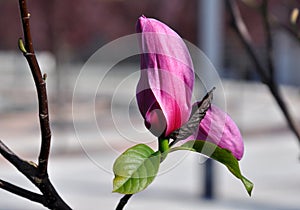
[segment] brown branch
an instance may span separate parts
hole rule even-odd
[[[13,165],[17,169],[23,174],[31,181],[34,181],[34,177],[36,177],[37,173],[37,168],[35,164],[34,163],[30,163],[21,159],[14,153],[0,140],[0,154]]]
[[[262,17],[266,35],[266,45],[267,62],[269,73],[269,77],[270,83],[275,83],[275,76],[274,72],[275,70],[273,58],[273,40],[271,28],[269,11],[268,9],[269,1],[267,0],[263,0],[262,2],[261,9]]]
[[[269,80],[268,76],[256,55],[256,53],[252,45],[252,41],[249,33],[246,26],[241,17],[241,15],[236,3],[232,0],[227,0],[226,2],[232,21],[232,25],[245,48],[253,62],[258,74],[261,76],[261,79],[264,84],[268,84],[267,83]]]
[[[50,209],[56,209],[67,210],[71,209],[62,199],[56,191],[49,179],[47,169],[51,143],[51,133],[49,121],[48,104],[47,94],[46,87],[45,79],[42,75],[34,50],[30,29],[30,15],[28,11],[27,4],[26,0],[19,0],[19,4],[24,36],[25,45],[23,51],[23,53],[28,63],[31,70],[37,91],[39,112],[39,116],[41,135],[41,144],[37,168],[33,168],[36,176],[29,176],[24,170],[20,171],[34,184],[38,187],[44,196],[47,202],[44,205]]]
[[[33,163],[25,161],[20,158],[13,152],[0,140],[0,154],[21,172],[29,180],[41,191],[43,199],[42,200],[40,196],[36,198],[33,193],[24,189],[17,187],[9,183],[3,181],[0,183],[0,187],[8,191],[23,197],[39,203],[50,209],[71,210],[71,208],[64,202],[55,189],[50,180],[48,176],[41,178],[40,173],[37,166]]]
[[[31,70],[37,91],[39,110],[39,116],[41,135],[41,145],[38,163],[38,166],[34,163],[23,160],[14,153],[0,140],[0,154],[13,165],[39,189],[42,195],[37,194],[21,188],[7,182],[3,181],[0,182],[0,188],[33,201],[40,203],[49,209],[70,210],[72,209],[64,202],[55,189],[48,176],[47,170],[51,141],[51,134],[49,122],[48,105],[45,78],[43,78],[42,74],[35,55],[30,32],[30,26],[29,21],[30,15],[27,8],[26,0],[19,0],[20,9],[24,35],[25,46],[21,38],[19,41],[19,47],[26,58]]]
[[[298,128],[297,128],[293,119],[283,99],[279,90],[278,84],[272,79],[273,76],[267,75],[267,72],[273,73],[272,69],[270,70],[264,68],[254,50],[252,43],[251,38],[245,25],[240,14],[237,4],[235,0],[226,0],[226,4],[230,15],[232,20],[232,25],[237,34],[254,64],[257,72],[260,76],[262,82],[267,85],[270,91],[280,108],[283,113],[290,128],[297,138],[297,139],[300,144],[300,134]],[[268,63],[268,68],[274,68],[272,59],[268,59],[269,65]],[[268,48],[272,48],[270,41]],[[270,33],[267,37],[272,35],[269,31],[266,33]],[[270,52],[269,51],[269,56],[272,56]],[[265,24],[270,24],[266,22]],[[264,20],[267,21],[269,20]]]
[[[2,189],[17,195],[25,198],[34,202],[40,203],[44,205],[46,204],[46,200],[43,195],[38,194],[24,189],[7,182],[2,180],[0,180],[0,188],[2,188]]]
[[[37,92],[38,98],[39,116],[41,135],[41,144],[38,165],[39,172],[40,177],[47,176],[47,169],[51,143],[51,132],[49,122],[48,104],[46,88],[46,84],[41,72],[38,62],[36,58],[33,46],[31,34],[30,29],[30,25],[29,18],[30,20],[30,15],[27,8],[26,0],[19,0],[19,3],[22,23],[24,36],[25,46],[25,51],[23,53],[26,58],[31,70],[34,80]]]

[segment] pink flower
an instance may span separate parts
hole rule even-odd
[[[191,99],[194,80],[193,64],[187,48],[183,41],[177,33],[164,24],[154,19],[149,19],[142,15],[137,22],[137,32],[141,34],[139,42],[142,53],[141,56],[141,76],[137,88],[137,100],[140,111],[145,120],[146,127],[155,135],[165,137],[188,121],[191,111]]]
[[[174,131],[182,127],[190,119],[192,108],[191,101],[194,82],[194,73],[192,61],[188,50],[185,44],[178,34],[163,23],[157,20],[142,16],[138,19],[137,26],[137,32],[140,33],[139,41],[141,52],[141,75],[137,87],[137,91],[136,95],[139,109],[145,121],[146,126],[156,137],[167,137]],[[237,159],[241,158],[243,154],[243,143],[241,135],[236,125],[228,115],[215,106],[211,106],[206,115],[199,125],[198,133],[192,136],[199,140],[207,140],[223,148],[230,150]]]
[[[227,113],[224,112],[215,105],[211,105],[211,106],[207,111],[205,116],[200,122],[198,130],[195,134],[188,138],[189,139],[206,140],[215,144],[222,148],[226,149],[232,152],[232,153],[239,161],[242,157],[244,152],[244,146],[241,134],[237,126]]]

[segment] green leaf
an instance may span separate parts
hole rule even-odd
[[[246,178],[241,173],[238,161],[232,154],[229,150],[221,148],[212,143],[205,141],[197,140],[193,140],[195,141],[189,141],[181,146],[177,147],[171,149],[170,152],[180,150],[188,150],[200,153],[210,157],[215,160],[225,165],[234,176],[241,180],[249,195],[250,197],[253,187],[253,183]]]
[[[117,158],[115,162],[113,167],[113,171],[115,175],[113,182],[113,192],[117,192],[123,194],[134,194],[143,190],[153,181],[157,174],[159,168],[161,156],[160,152],[154,152],[151,148],[144,144],[139,144],[132,147],[127,150]]]

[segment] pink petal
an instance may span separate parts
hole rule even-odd
[[[211,104],[211,108],[207,111],[205,116],[200,123],[199,127],[198,134],[195,135],[197,140],[206,140],[215,144],[222,148],[226,149],[232,152],[232,153],[239,161],[242,157],[244,152],[244,146],[241,134],[237,126],[231,118],[227,114],[217,107]]]
[[[188,121],[191,111],[191,99],[194,80],[193,64],[187,48],[183,41],[176,32],[175,32],[166,25],[154,19],[147,18],[143,16],[137,21],[137,32],[142,33],[139,42],[141,50],[141,76],[137,88],[137,100],[140,111],[144,118],[146,125],[155,136],[167,136],[173,131],[177,129]],[[156,103],[155,110],[152,106]],[[159,109],[162,114],[157,114]],[[151,114],[154,110],[155,114]]]

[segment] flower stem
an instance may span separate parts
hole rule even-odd
[[[161,153],[161,162],[166,158],[169,152],[169,139],[161,138],[158,139],[159,146],[159,150]]]
[[[159,150],[162,154],[163,153],[169,150],[169,139],[163,139],[159,138],[158,142],[159,140]]]

